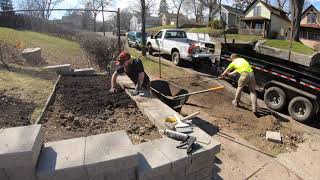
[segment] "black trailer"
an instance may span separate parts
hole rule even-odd
[[[264,102],[271,110],[280,111],[287,109],[291,117],[296,120],[302,122],[306,122],[314,118],[319,113],[320,97],[320,66],[316,65],[312,67],[309,67],[275,57],[261,54],[255,52],[253,44],[244,44],[226,43],[222,45],[220,59],[216,62],[219,70],[221,72],[227,67],[230,62],[230,56],[232,53],[236,53],[248,60],[254,70],[258,88],[257,90],[264,93]],[[236,82],[236,77],[232,81]]]

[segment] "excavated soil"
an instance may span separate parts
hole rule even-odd
[[[110,86],[110,79],[106,76],[80,77],[74,77],[68,76],[66,77],[62,77],[58,85],[54,101],[48,108],[42,122],[44,125],[46,134],[45,135],[47,141],[53,141],[80,137],[105,133],[122,130],[125,130],[133,143],[136,144],[156,139],[161,137],[156,128],[148,119],[147,117],[140,112],[133,100],[123,91],[118,92],[113,94],[109,92]]]
[[[15,127],[22,126],[30,125],[31,115],[36,107],[35,104],[29,102],[25,102],[19,99],[13,98],[15,97],[5,95],[5,92],[1,91],[3,92],[0,92],[0,129],[3,128]]]

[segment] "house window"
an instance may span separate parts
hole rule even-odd
[[[221,15],[223,22],[226,22],[226,13],[222,12]]]
[[[307,23],[310,24],[315,24],[316,22],[316,13],[309,13],[307,16]]]
[[[257,6],[255,7],[254,8],[254,16],[261,16],[261,6]]]
[[[255,29],[263,29],[263,24],[261,23],[256,23],[255,25]]]

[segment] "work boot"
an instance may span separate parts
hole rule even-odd
[[[237,102],[235,101],[237,100],[233,100],[232,103],[234,107],[239,107],[239,103]]]

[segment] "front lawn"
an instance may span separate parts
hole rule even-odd
[[[307,55],[311,55],[312,54],[316,52],[313,49],[308,47],[304,45],[300,42],[293,42],[292,51],[298,53]],[[264,45],[268,46],[285,50],[289,50],[290,42],[291,41],[285,40],[268,40]]]

